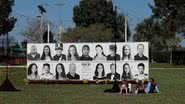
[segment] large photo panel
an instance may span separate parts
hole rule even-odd
[[[127,43],[119,42],[115,44],[113,41],[108,43],[64,43],[56,45],[57,44],[27,44],[27,54],[28,58],[27,63],[27,79],[32,80],[116,80],[141,80],[149,78],[149,59],[148,61],[149,56],[148,43],[146,42],[141,42]],[[112,56],[115,51],[117,55]],[[115,56],[116,58],[116,66],[115,63]]]

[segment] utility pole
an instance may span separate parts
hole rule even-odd
[[[127,16],[125,16],[125,41],[127,44]]]
[[[117,6],[115,6],[115,26],[114,30],[115,28],[114,32],[115,31],[114,35],[115,47],[115,61],[114,59],[115,63],[115,69],[117,72],[117,65],[116,60],[117,62],[116,56],[117,50],[116,46],[117,48],[117,43],[116,45],[118,36],[116,35],[118,35],[117,28],[118,30],[117,25]],[[116,82],[116,77],[115,80]]]
[[[58,43],[63,43],[61,42],[62,34],[64,31],[64,30],[62,26],[61,13],[61,8],[64,4],[61,3],[61,0],[58,0],[58,3],[54,5],[58,6],[58,23],[59,21],[58,26]]]
[[[39,10],[41,15],[40,26],[41,33],[40,36],[40,41],[42,44],[43,40],[43,21],[44,13],[48,13],[47,12],[43,6],[43,4],[42,0],[41,0],[41,4],[37,5],[37,6]]]
[[[50,24],[48,22],[48,29],[47,40],[48,38],[47,43],[50,43]]]

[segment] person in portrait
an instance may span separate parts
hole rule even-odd
[[[95,80],[102,80],[106,78],[105,75],[104,65],[101,63],[100,63],[96,65],[95,74],[96,75],[92,78]]]
[[[132,78],[131,68],[129,64],[127,63],[126,62],[123,66],[123,69],[122,78],[120,79],[125,80],[131,80]]]
[[[32,45],[30,49],[30,52],[27,57],[29,59],[27,60],[32,60],[37,61],[35,60],[40,60],[40,55],[37,51],[37,47],[34,45]]]
[[[144,80],[148,78],[148,74],[144,73],[145,67],[146,66],[142,63],[139,63],[137,66],[138,72],[139,73],[135,75],[135,79],[138,80]]]
[[[129,45],[124,45],[122,51],[122,60],[131,60],[131,49]]]
[[[43,52],[41,58],[41,60],[51,61],[52,60],[51,51],[49,45],[45,45],[43,48]]]
[[[110,71],[112,72],[107,74],[107,79],[112,80],[120,80],[120,74],[116,72],[116,66],[113,62],[110,66]]]
[[[54,55],[53,60],[57,61],[61,60],[59,61],[66,60],[66,55],[62,54],[63,49],[60,47],[59,47],[55,49],[56,51],[56,55]]]
[[[41,77],[42,80],[52,80],[54,77],[53,73],[50,72],[51,67],[50,69],[50,64],[47,63],[43,64],[43,65]]]
[[[80,77],[76,72],[76,64],[72,63],[70,64],[69,65],[69,71],[67,75],[67,78],[70,79],[80,79]]]
[[[75,60],[79,60],[79,57],[76,46],[74,45],[70,45],[68,49],[68,57],[67,55],[68,59],[69,60],[73,60],[74,61]]]
[[[103,47],[100,45],[96,45],[95,50],[96,50],[96,54],[94,58],[94,60],[107,60],[107,58],[103,51]]]
[[[85,60],[89,60],[89,61],[93,60],[93,58],[89,56],[90,49],[88,45],[84,45],[82,48],[82,56],[80,56],[80,60],[84,61]]]
[[[38,74],[38,66],[34,63],[33,63],[29,65],[28,70],[28,74],[27,78],[30,80],[39,80],[40,78],[40,76]]]
[[[115,45],[110,45],[109,48],[110,53],[107,57],[107,60],[120,60],[120,55],[115,53],[118,51],[117,50],[117,46]]]
[[[58,63],[56,66],[55,71],[56,72],[55,79],[58,80],[62,80],[66,79],[66,75],[64,65],[62,63]]]
[[[137,49],[138,53],[134,56],[134,60],[147,60],[149,59],[145,56],[144,55],[144,45],[142,44],[138,44]]]

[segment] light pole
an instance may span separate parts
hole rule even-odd
[[[48,13],[47,12],[43,6],[41,5],[39,5],[37,6],[39,10],[41,15],[40,26],[41,33],[40,36],[40,41],[42,44],[43,40],[43,19],[44,13]]]
[[[5,74],[6,78],[0,87],[0,91],[21,91],[18,89],[16,89],[9,79],[8,74],[9,76],[9,69],[8,65],[9,67],[9,62],[8,62],[10,58],[9,55],[9,35],[7,30],[6,35],[7,36],[6,39],[7,37],[6,44],[7,44],[6,49],[6,67]],[[9,21],[9,18],[7,18],[5,24],[3,24],[7,27],[10,25],[8,21]]]

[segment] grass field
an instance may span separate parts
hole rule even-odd
[[[134,96],[130,96],[120,95],[116,93],[112,94],[108,93],[110,94],[103,93],[104,90],[112,87],[112,85],[85,85],[87,84],[81,85],[51,85],[47,84],[27,85],[23,82],[26,77],[25,72],[26,74],[26,69],[22,68],[17,69],[15,68],[10,69],[10,78],[13,83],[16,87],[17,88],[21,90],[20,92],[0,92],[0,104],[185,104],[185,66],[176,66],[165,64],[154,64],[156,65],[151,65],[152,68],[156,68],[163,67],[169,68],[174,67],[179,68],[184,68],[184,69],[163,69],[159,70],[153,69],[150,70],[150,76],[154,77],[158,83],[160,88],[161,94],[155,94],[149,95],[143,94]],[[1,67],[0,74],[0,84],[3,82],[4,78],[4,73]]]

